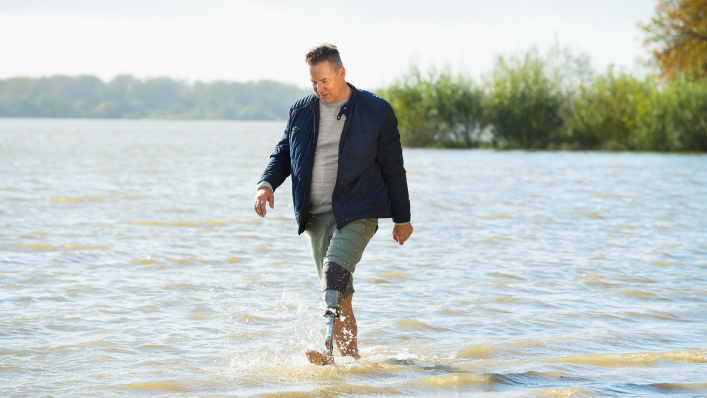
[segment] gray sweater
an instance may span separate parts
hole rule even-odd
[[[329,104],[319,101],[320,121],[312,174],[312,179],[310,189],[310,213],[319,214],[332,211],[332,197],[336,182],[338,169],[338,158],[339,144],[346,117],[343,114],[339,120],[337,116],[342,106],[348,102],[348,97],[344,100],[336,103]]]

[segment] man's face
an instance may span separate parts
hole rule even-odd
[[[325,103],[333,103],[342,101],[348,97],[348,87],[345,81],[345,69],[342,65],[338,72],[333,69],[328,61],[324,61],[317,64],[310,66],[310,71],[312,86],[315,93],[320,100]]]

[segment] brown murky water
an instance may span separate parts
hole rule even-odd
[[[580,396],[707,396],[707,156],[690,155],[405,149],[415,233],[402,248],[390,239],[391,222],[385,219],[357,268],[355,302],[363,357],[357,361],[339,358],[337,367],[311,367],[302,353],[305,348],[321,346],[324,321],[319,288],[305,235],[297,237],[288,182],[276,193],[276,206],[263,221],[251,211],[252,190],[285,123],[241,122],[43,120],[0,120],[0,393],[4,396],[240,396],[301,397],[418,395],[423,396],[557,397]]]

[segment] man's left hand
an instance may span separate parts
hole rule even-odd
[[[392,231],[393,239],[401,245],[408,239],[413,232],[413,228],[411,222],[403,225],[394,225]]]

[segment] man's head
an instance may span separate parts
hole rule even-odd
[[[350,89],[345,80],[345,71],[337,47],[333,45],[324,43],[311,49],[307,54],[305,59],[310,68],[311,81],[314,92],[320,100],[326,103],[334,103],[347,99],[350,93]]]

